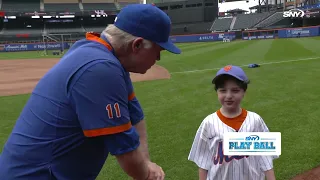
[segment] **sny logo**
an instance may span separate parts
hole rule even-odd
[[[261,140],[260,139],[260,137],[256,135],[250,135],[252,136],[248,136],[244,139],[247,141]]]
[[[298,18],[296,17],[302,17],[300,18],[304,17],[305,13],[303,10],[297,9],[291,9],[291,10],[283,12],[283,17],[291,17],[296,18],[294,17]]]

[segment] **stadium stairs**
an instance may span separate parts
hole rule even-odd
[[[235,23],[237,19],[237,16],[234,16],[230,25],[230,28],[228,29],[233,29]]]
[[[121,10],[121,5],[117,2],[114,3],[117,9],[117,10]]]
[[[276,12],[264,20],[255,25],[254,28],[262,28],[270,26],[278,22],[283,19],[284,19],[283,16],[283,12]]]
[[[44,0],[40,0],[40,11],[44,11]]]
[[[83,11],[84,9],[84,7],[82,1],[80,0],[79,5],[80,10]]]

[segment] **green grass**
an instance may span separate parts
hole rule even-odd
[[[62,56],[60,55],[52,55],[52,52],[54,51],[48,50],[46,56],[43,55],[44,51],[33,51],[19,52],[1,53],[0,56],[0,60],[12,60],[27,59],[31,59],[48,58],[58,58]]]
[[[196,130],[204,117],[213,112],[219,107],[216,95],[210,82],[216,73],[216,69],[228,64],[243,65],[254,63],[267,63],[259,68],[251,69],[244,67],[244,69],[251,80],[248,91],[243,102],[243,107],[261,115],[267,124],[270,130],[282,133],[282,155],[274,163],[276,178],[280,180],[287,180],[300,173],[320,165],[319,145],[320,137],[318,131],[318,122],[320,101],[320,85],[318,81],[320,77],[319,71],[320,63],[320,37],[312,38],[241,41],[229,43],[214,42],[210,43],[198,43],[178,44],[184,53],[180,55],[175,55],[164,52],[158,64],[164,66],[171,72],[202,70],[197,72],[183,73],[173,73],[170,80],[162,80],[134,83],[136,94],[140,101],[145,112],[148,129],[151,159],[162,166],[166,174],[166,180],[197,180],[197,167],[187,159]],[[29,95],[20,95],[18,96],[0,97],[0,148],[1,150],[23,106]],[[113,157],[110,156],[100,174],[98,180],[111,180],[128,179]],[[293,62],[269,64],[273,62],[295,60],[300,60]],[[0,60],[2,55],[7,53],[0,53]],[[310,57],[314,59],[303,60]]]

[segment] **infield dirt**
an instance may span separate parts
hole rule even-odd
[[[35,86],[45,73],[60,60],[55,58],[53,59],[49,59],[35,59],[13,60],[0,60],[0,96],[4,96],[22,94],[26,94],[31,93]],[[146,74],[141,74],[131,73],[131,78],[133,82],[142,81],[147,81],[159,79],[170,79],[170,73],[164,68],[158,65],[154,65],[151,69],[148,70]]]

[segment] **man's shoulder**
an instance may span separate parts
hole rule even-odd
[[[72,68],[70,76],[80,76],[84,73],[90,72],[90,73],[96,75],[94,76],[107,75],[114,74],[115,79],[117,75],[126,76],[126,71],[120,62],[114,54],[108,50],[102,48],[104,47],[97,46],[97,44],[93,42],[86,42],[82,45],[80,45],[73,49],[72,52],[61,59],[61,64],[65,64],[62,66],[69,66]]]
[[[121,65],[121,64],[109,59],[99,59],[90,62],[86,64],[82,67],[80,68],[74,73],[73,74],[68,81],[69,87],[68,89],[73,88],[76,83],[78,82],[83,85],[95,83],[100,84],[98,83],[104,82],[106,82],[101,84],[101,86],[105,85],[114,85],[121,84],[121,82],[126,82],[128,77],[127,76],[125,71]]]
[[[121,78],[126,78],[127,76],[127,74],[125,70],[119,61],[117,61],[110,59],[98,59],[96,60],[91,62],[82,67],[80,71],[79,71],[81,75],[88,73],[97,77],[98,78],[110,78],[114,79]]]
[[[118,61],[117,57],[109,50],[106,47],[99,43],[92,41],[85,40],[81,40],[74,44],[67,53],[62,59],[75,59],[73,60],[80,59],[90,60],[97,59],[103,59],[107,60]]]

